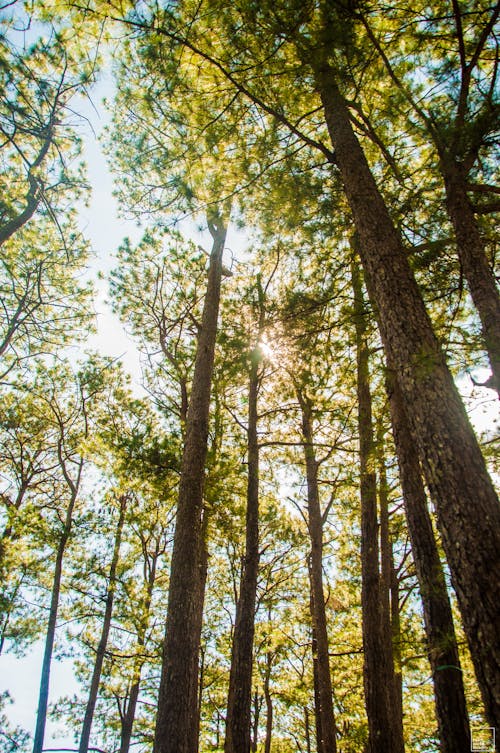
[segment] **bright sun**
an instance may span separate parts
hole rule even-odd
[[[264,357],[269,360],[272,360],[275,355],[275,350],[269,343],[266,338],[260,338],[258,345]]]

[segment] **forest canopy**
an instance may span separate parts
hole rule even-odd
[[[109,753],[373,753],[493,751],[500,734],[500,519],[496,422],[500,392],[500,304],[498,284],[499,3],[467,0],[383,4],[364,0],[191,0],[131,3],[118,0],[16,0],[0,5],[0,654],[22,657],[36,650],[41,654],[38,701],[29,728],[15,723],[8,677],[0,697],[0,752],[64,750]],[[91,195],[82,137],[88,105],[102,113],[107,125],[98,136],[111,172],[120,215],[138,225],[115,249],[102,237],[108,308],[140,353],[141,377],[130,377],[126,361],[88,348],[103,278],[79,216]],[[63,662],[77,690],[69,694],[54,681],[54,662]],[[469,412],[481,402],[490,420],[485,426],[472,425]],[[106,79],[106,101],[97,102],[93,91]],[[57,723],[61,740],[48,736]]]

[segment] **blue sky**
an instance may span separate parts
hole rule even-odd
[[[88,345],[114,357],[123,356],[124,363],[135,379],[139,380],[139,357],[132,340],[128,337],[123,327],[107,306],[107,275],[114,265],[116,250],[125,236],[137,241],[142,232],[135,222],[118,217],[117,203],[112,194],[113,181],[101,148],[96,137],[110,120],[101,103],[103,97],[111,98],[112,88],[109,76],[105,74],[92,93],[92,103],[81,101],[78,108],[89,121],[81,126],[84,139],[84,159],[88,167],[88,175],[92,188],[92,197],[88,207],[80,206],[80,226],[92,245],[96,256],[88,273],[95,281],[97,290],[96,309],[98,320],[98,333],[90,339]],[[23,660],[7,654],[0,657],[0,691],[8,687],[16,703],[9,711],[10,718],[32,733],[34,728],[43,643],[39,642]],[[473,419],[477,428],[492,428],[499,420],[499,405],[493,393],[486,390],[475,390]],[[71,660],[53,661],[50,699],[55,700],[59,695],[76,692],[77,686],[73,678]],[[55,733],[59,725],[48,723],[45,747],[73,746],[72,737]],[[207,235],[199,232],[194,223],[186,221],[180,226],[183,231],[209,251],[210,245]],[[246,240],[233,230],[227,245],[238,252]],[[471,394],[471,385],[465,377],[460,383],[464,394]],[[479,380],[487,377],[487,371],[476,375]],[[99,271],[105,278],[98,279]]]

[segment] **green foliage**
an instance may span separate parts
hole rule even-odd
[[[50,24],[40,23],[30,14],[26,3],[2,13],[0,36],[0,87],[3,94],[0,106],[0,244],[2,248],[0,271],[0,293],[2,300],[0,311],[0,378],[5,379],[12,369],[25,365],[27,359],[44,355],[85,336],[93,320],[89,311],[91,288],[80,279],[89,255],[88,245],[77,227],[75,203],[85,198],[88,191],[82,165],[78,164],[81,145],[76,129],[73,100],[85,93],[94,76],[95,64],[83,42],[76,44],[64,30],[57,30]]]
[[[109,563],[120,495],[128,498],[112,622],[94,725],[96,746],[116,750],[134,679],[141,682],[133,741],[140,751],[151,749],[182,442],[207,275],[206,252],[172,227],[188,213],[196,218],[232,198],[239,224],[253,237],[224,282],[213,391],[205,495],[209,563],[202,644],[201,749],[222,751],[233,628],[244,549],[248,367],[258,359],[261,496],[261,553],[253,678],[258,751],[264,750],[267,702],[273,706],[272,753],[314,748],[314,701],[308,573],[309,544],[299,394],[311,407],[324,527],[324,574],[335,710],[343,753],[363,751],[368,737],[364,712],[359,559],[360,535],[352,294],[349,289],[352,226],[315,83],[321,64],[335,67],[372,171],[401,233],[437,331],[457,369],[481,361],[481,347],[446,216],[440,160],[459,159],[475,187],[494,183],[494,132],[499,116],[493,100],[496,37],[493,28],[479,44],[493,12],[486,3],[460,2],[461,35],[456,8],[329,3],[188,1],[181,3],[35,3],[29,44],[22,46],[7,13],[0,43],[0,84],[5,95],[0,106],[0,230],[10,231],[29,205],[34,211],[3,243],[0,279],[0,373],[6,383],[0,396],[1,647],[21,654],[39,635],[72,484],[79,489],[64,565],[56,654],[71,660],[81,689],[74,697],[55,700],[54,715],[78,736],[108,583]],[[97,38],[112,38],[116,90],[107,147],[122,211],[146,224],[140,242],[123,241],[110,280],[111,305],[142,351],[144,391],[134,395],[121,367],[95,354],[73,369],[50,355],[87,336],[91,290],[80,278],[88,258],[88,246],[76,228],[74,204],[86,193],[71,101],[94,80]],[[438,745],[421,617],[392,447],[388,447],[391,529],[399,585],[405,733],[409,750],[435,750]],[[385,422],[384,366],[373,311],[366,307],[375,415]],[[482,711],[469,660],[464,656],[472,715],[480,720]],[[492,263],[495,249],[493,223],[485,210],[480,222]],[[490,189],[480,190],[478,204],[485,208]],[[466,88],[464,60],[473,63]],[[26,743],[19,731],[10,748]]]
[[[4,712],[6,705],[12,702],[8,692],[6,691],[0,694],[0,749],[1,753],[24,753],[29,750],[30,737],[28,733],[19,726],[14,727],[10,724],[7,716]]]

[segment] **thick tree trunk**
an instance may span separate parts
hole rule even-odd
[[[463,682],[451,608],[442,567],[427,506],[427,500],[421,476],[420,465],[415,450],[401,394],[397,384],[389,384],[390,404],[394,436],[399,465],[406,515],[412,550],[423,606],[428,652],[434,683],[435,705],[442,753],[468,753],[470,749],[470,734]]]
[[[471,204],[467,194],[466,181],[462,167],[454,160],[441,157],[441,171],[445,182],[447,211],[455,231],[459,260],[473,301],[481,321],[483,336],[493,375],[491,385],[500,396],[500,298],[493,271],[489,267],[479,227]]]
[[[306,471],[308,502],[308,525],[311,547],[309,572],[311,593],[310,603],[314,637],[313,646],[315,650],[315,670],[314,674],[317,723],[316,730],[319,735],[317,742],[318,753],[336,753],[336,729],[333,704],[333,695],[330,668],[327,623],[323,585],[323,523],[320,503],[318,481],[318,461],[316,460],[313,441],[312,414],[311,403],[301,390],[297,388],[297,396],[301,407],[302,419],[302,434]]]
[[[50,606],[41,675],[36,723],[33,747],[33,753],[42,753],[47,714],[51,663],[54,644],[61,585],[63,560],[65,551],[71,532],[74,510],[78,494],[79,482],[84,460],[80,460],[77,479],[76,483],[69,481],[71,496],[66,512],[64,525],[57,549]]]
[[[115,590],[116,590],[116,574],[119,558],[119,553],[127,503],[127,495],[122,495],[119,499],[119,516],[116,529],[112,558],[110,566],[107,591],[100,640],[97,648],[87,704],[83,721],[78,753],[88,753],[90,735],[98,693],[101,675],[111,624]]]
[[[208,222],[213,241],[204,307],[195,363],[192,388],[186,424],[186,436],[182,461],[168,600],[168,606],[154,746],[154,753],[197,753],[197,744],[193,732],[198,730],[198,664],[202,622],[200,604],[204,565],[203,514],[203,494],[210,400],[221,283],[222,257],[226,233],[226,229],[220,216],[215,216]]]
[[[252,353],[251,358],[248,403],[248,421],[247,434],[248,468],[246,524],[246,544],[233,639],[226,722],[225,753],[250,753],[250,747],[253,652],[257,584],[259,560],[259,454],[257,428],[257,402],[259,383],[259,374],[260,351],[258,345]]]
[[[317,73],[317,87],[323,102],[327,124],[360,241],[360,253],[370,297],[377,312],[378,322],[388,361],[393,365],[405,404],[412,432],[418,443],[423,462],[426,479],[437,510],[437,518],[477,676],[490,724],[500,729],[500,548],[500,507],[477,441],[436,338],[398,233],[393,224],[352,127],[347,106],[339,90],[332,72],[326,67]]]
[[[395,718],[394,707],[394,670],[392,658],[392,633],[387,611],[384,607],[382,596],[382,585],[379,568],[379,540],[377,510],[377,486],[375,468],[376,460],[372,421],[372,405],[369,378],[369,354],[366,336],[365,309],[362,292],[361,279],[357,263],[352,261],[352,281],[354,301],[354,319],[356,335],[357,367],[358,426],[359,436],[361,520],[362,625],[364,656],[364,677],[365,699],[369,730],[369,753],[403,753],[404,747],[401,718]]]

